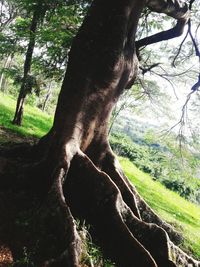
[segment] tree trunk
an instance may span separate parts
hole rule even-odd
[[[52,89],[52,80],[49,84],[47,93],[45,97],[44,101],[42,105],[42,110],[44,111],[46,107],[48,101],[50,97]]]
[[[4,94],[6,90],[6,78],[4,74],[4,70],[3,70],[2,71],[0,75],[0,92],[1,90]],[[5,61],[3,67],[3,68],[4,69],[9,67],[11,64],[12,60],[12,56],[8,56]]]
[[[6,92],[7,80],[4,74],[2,73],[1,77],[0,78],[0,89],[4,94]]]
[[[35,9],[32,19],[30,29],[30,35],[29,42],[25,58],[24,66],[24,70],[21,87],[20,90],[17,101],[15,113],[14,118],[12,122],[17,125],[21,125],[23,116],[23,112],[25,99],[28,93],[27,87],[28,77],[29,74],[31,69],[32,58],[35,45],[35,36],[37,28],[39,18],[37,9]]]
[[[31,188],[30,193],[34,191],[44,199],[39,211],[40,217],[37,228],[43,223],[47,234],[45,237],[48,241],[48,235],[54,235],[54,242],[58,253],[51,253],[52,260],[45,253],[40,251],[40,260],[36,266],[69,266],[76,267],[81,266],[82,243],[76,228],[73,217],[87,222],[91,227],[91,234],[107,256],[115,262],[116,266],[123,267],[150,267],[189,266],[200,266],[199,262],[195,261],[180,250],[170,241],[169,236],[172,240],[177,241],[178,234],[168,225],[161,220],[141,198],[134,187],[128,180],[121,169],[119,164],[108,143],[108,125],[111,112],[118,98],[125,88],[133,81],[137,74],[138,62],[135,49],[135,34],[142,9],[145,5],[146,0],[94,0],[92,5],[73,43],[69,57],[69,62],[59,98],[52,129],[46,136],[41,139],[35,151],[36,156],[32,164],[24,167],[25,179],[19,178],[19,184],[24,183]],[[5,188],[9,178],[3,184]],[[23,156],[27,158],[26,154],[22,151]]]

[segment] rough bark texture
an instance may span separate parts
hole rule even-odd
[[[74,40],[70,54],[68,67],[59,98],[53,126],[49,133],[41,139],[37,147],[31,150],[27,146],[2,153],[8,158],[1,161],[2,174],[10,164],[14,164],[15,175],[5,174],[0,181],[1,187],[9,196],[8,209],[12,206],[12,198],[9,194],[10,189],[19,203],[26,201],[26,211],[31,206],[35,207],[34,216],[30,219],[31,233],[40,237],[37,249],[39,255],[36,259],[37,266],[69,266],[76,267],[81,266],[82,243],[73,218],[84,220],[91,226],[91,234],[107,256],[113,260],[119,267],[141,267],[200,266],[199,262],[192,259],[174,245],[170,239],[178,243],[179,236],[172,228],[161,220],[151,209],[139,195],[134,187],[128,180],[121,169],[119,164],[108,143],[108,127],[109,117],[113,107],[122,91],[132,84],[137,73],[138,64],[135,48],[135,35],[140,14],[146,3],[146,0],[95,0],[92,5],[77,36]],[[4,213],[9,219],[21,213],[19,208],[11,214]],[[22,170],[19,158],[23,156],[26,160]],[[18,162],[12,162],[17,154]],[[26,192],[21,195],[17,192]],[[48,244],[48,249],[43,247]]]

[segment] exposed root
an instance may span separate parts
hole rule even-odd
[[[65,195],[68,200],[73,213],[74,213],[80,217],[86,219],[87,223],[93,226],[99,242],[103,247],[107,255],[108,255],[115,261],[118,266],[130,266],[134,263],[138,263],[140,267],[152,266],[153,267],[157,266],[149,253],[135,238],[131,233],[127,226],[124,222],[120,213],[118,210],[118,202],[117,200],[121,195],[115,184],[111,181],[108,175],[98,170],[89,159],[87,156],[83,156],[77,155],[74,159],[68,174],[65,186]]]
[[[162,220],[161,219],[149,206],[141,197],[133,185],[125,175],[121,168],[121,167],[117,159],[110,149],[108,149],[108,151],[103,162],[102,166],[102,170],[106,172],[118,187],[120,190],[122,194],[123,199],[125,202],[131,209],[134,213],[135,214],[132,203],[131,202],[131,198],[133,198],[139,214],[138,218],[142,219],[142,221],[149,223],[153,223],[159,226],[165,230],[168,234],[171,240],[176,244],[180,244],[182,240],[182,236],[176,231],[168,224]]]
[[[49,181],[54,181],[51,187],[47,181],[45,171],[49,174],[48,169],[44,170],[45,164],[33,165],[31,169],[31,164],[21,167],[21,177],[17,161],[13,163],[13,171],[7,170],[8,174],[6,176],[6,169],[9,167],[12,160],[7,158],[1,160],[2,172],[0,183],[0,211],[1,215],[0,222],[0,240],[3,244],[7,243],[12,255],[17,264],[23,257],[23,248],[26,247],[28,251],[35,251],[30,255],[30,260],[36,263],[36,266],[69,266],[78,267],[81,250],[81,242],[77,232],[75,222],[72,216],[69,208],[64,199],[62,188],[63,178],[66,174],[66,170],[59,168],[55,171],[53,177],[49,177]],[[22,158],[18,161],[23,162]],[[46,187],[42,184],[46,183]],[[33,185],[31,192],[31,185]]]
[[[186,267],[191,261],[194,267],[197,262],[190,258],[185,258],[185,253],[173,246],[175,253],[182,256],[174,257],[171,253],[171,243],[165,230],[155,224],[147,223],[136,217],[132,211],[123,200],[120,190],[107,174],[97,169],[87,156],[77,155],[74,159],[71,166],[65,186],[65,195],[69,202],[73,212],[77,216],[83,218],[94,227],[95,234],[107,254],[116,262],[117,266],[132,266],[133,264],[137,267],[157,266],[162,267],[179,266],[180,257],[184,258],[182,265]]]
[[[107,153],[102,163],[101,169],[103,171],[109,175],[112,180],[116,185],[119,189],[125,202],[129,207],[137,218],[141,219],[141,217],[140,212],[138,208],[137,201],[134,194],[129,187],[127,182],[124,178],[123,180],[123,173],[118,166],[119,165],[117,160],[113,155],[111,152],[109,153]]]
[[[175,263],[176,261],[176,266],[187,267],[200,267],[200,262],[196,260],[189,256],[185,253],[178,247],[174,245],[170,240],[169,243],[169,250],[170,256]]]
[[[62,169],[58,169],[55,173],[55,177],[54,181],[55,181],[47,197],[47,200],[45,204],[42,209],[49,208],[50,212],[50,220],[52,215],[57,220],[58,224],[57,226],[59,229],[55,230],[60,234],[60,238],[58,239],[59,245],[62,251],[59,256],[46,261],[41,266],[64,267],[68,266],[71,267],[78,267],[81,253],[81,241],[76,228],[75,222],[68,206],[65,200],[62,187],[63,178],[67,172]]]
[[[171,242],[165,230],[173,236],[177,233],[161,220],[141,198],[134,187],[128,180],[121,169],[119,164],[111,151],[107,150],[104,154],[104,158],[98,163],[99,170],[94,164],[86,155],[80,152],[74,156],[72,160],[65,165],[59,164],[56,170],[52,173],[53,166],[44,174],[39,172],[40,168],[44,172],[48,164],[34,165],[37,169],[31,171],[30,179],[32,180],[35,174],[39,174],[34,185],[34,190],[38,191],[37,186],[41,186],[40,177],[44,178],[43,182],[50,189],[41,194],[43,198],[39,200],[40,204],[40,208],[33,212],[33,217],[30,221],[30,226],[26,229],[29,234],[25,238],[35,235],[38,241],[36,254],[33,259],[37,266],[46,267],[54,266],[59,267],[81,267],[80,263],[83,249],[81,239],[78,234],[73,216],[77,217],[81,220],[85,220],[91,227],[91,233],[93,237],[104,251],[105,255],[112,259],[118,267],[190,267],[199,267],[200,263],[191,258],[183,252]],[[13,184],[14,197],[11,196],[12,192],[10,192],[10,199],[7,206],[3,205],[8,201],[4,192],[0,193],[0,209],[4,214],[3,220],[8,221],[18,216],[23,209],[17,208],[13,214],[6,211],[11,209],[12,201],[16,200],[19,207],[28,197],[28,193],[22,194],[16,190],[20,189]],[[23,208],[27,210],[35,201],[33,200]],[[7,162],[2,161],[2,167],[3,173],[7,165]],[[13,251],[11,246],[11,253],[14,251],[13,255],[14,261],[16,254],[16,247]],[[5,189],[9,192],[9,183],[6,183]],[[49,180],[53,182],[50,184],[46,176],[52,175]],[[9,182],[13,183],[15,179],[11,178]],[[36,199],[41,195],[36,193]],[[11,230],[10,237],[14,234]],[[18,238],[19,234],[13,237]],[[21,242],[26,241],[23,238]],[[30,197],[34,197],[34,193]],[[7,229],[5,225],[1,224]]]

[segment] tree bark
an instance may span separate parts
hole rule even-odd
[[[54,240],[58,253],[51,253],[52,258],[46,255],[42,255],[36,266],[69,266],[76,267],[81,266],[82,243],[73,218],[86,221],[91,227],[91,234],[102,249],[106,256],[110,258],[120,267],[148,267],[193,266],[200,266],[199,262],[189,257],[172,243],[169,237],[176,243],[179,237],[177,233],[157,216],[139,195],[134,187],[127,179],[109,145],[108,138],[108,125],[111,112],[120,95],[134,80],[137,74],[138,64],[135,46],[135,36],[140,15],[146,4],[146,0],[94,0],[88,13],[72,45],[70,53],[68,66],[59,97],[54,120],[52,128],[46,136],[41,139],[37,147],[31,152],[36,154],[32,164],[26,165],[23,170],[25,179],[20,177],[17,181],[44,198],[36,226],[45,225],[45,231],[51,231],[58,237]],[[1,184],[6,188],[9,178]],[[48,225],[51,220],[55,223],[54,227]],[[26,154],[23,150],[22,155],[27,158]],[[23,172],[20,168],[19,173]]]

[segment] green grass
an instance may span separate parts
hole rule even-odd
[[[200,206],[193,204],[181,197],[177,194],[167,189],[162,185],[158,182],[153,181],[151,177],[141,171],[132,163],[128,159],[120,158],[121,164],[126,174],[136,187],[138,191],[141,195],[152,208],[166,221],[175,226],[178,231],[183,235],[184,239],[183,247],[188,251],[191,251],[195,257],[200,259]]]
[[[6,95],[1,94],[0,92],[0,125],[1,125],[8,129],[21,135],[26,136],[40,137],[47,133],[50,128],[52,124],[52,117],[44,113],[40,110],[38,108],[32,107],[28,105],[25,105],[24,111],[24,115],[22,125],[21,127],[16,126],[12,124],[12,120],[14,116],[15,109],[16,103],[16,99]]]

